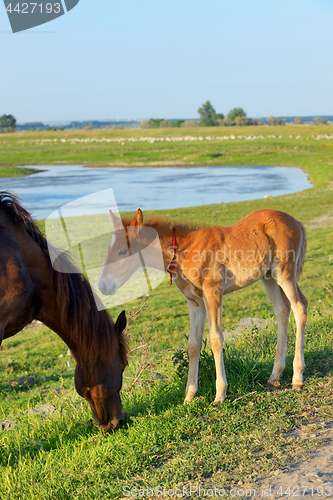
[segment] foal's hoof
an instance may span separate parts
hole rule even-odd
[[[275,381],[273,384],[269,382],[267,384],[268,389],[272,391],[275,391],[279,389],[280,387],[280,383],[279,381]]]
[[[187,395],[184,400],[184,404],[190,404],[193,400],[195,396],[195,394],[193,395]]]
[[[300,391],[304,386],[303,382],[302,384],[292,384],[292,388],[293,390],[297,390]]]
[[[219,398],[215,398],[215,399],[213,403],[214,406],[217,406],[223,404],[224,400],[225,402],[226,396],[223,396]]]

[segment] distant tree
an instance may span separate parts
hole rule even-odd
[[[223,120],[224,116],[221,112],[221,114],[217,114],[213,106],[210,101],[205,101],[207,102],[202,105],[202,107],[198,108],[198,112],[200,116],[199,124],[202,126],[216,126],[217,124],[217,120],[222,118]]]
[[[218,120],[219,125],[222,126],[233,126],[234,124],[234,122],[227,117],[229,116],[227,116],[222,120]]]
[[[2,130],[2,132],[11,132],[15,131],[16,127],[16,120],[13,115],[7,115],[5,114],[0,117],[0,127]]]
[[[302,118],[300,117],[295,117],[294,122],[296,122],[294,123],[299,125],[303,124]]]
[[[182,123],[184,123],[184,120],[180,119],[176,120],[175,122],[175,120],[169,121],[169,126],[172,127],[181,127]]]
[[[142,129],[146,129],[151,128],[150,125],[149,121],[145,120],[143,120],[140,124],[140,128]]]
[[[186,120],[188,121],[183,121],[180,126],[183,128],[189,128],[198,127],[200,123],[196,120]]]
[[[249,124],[249,119],[245,116],[237,116],[234,121],[237,126],[245,126]]]
[[[238,117],[246,117],[246,114],[242,108],[234,108],[228,113],[227,117],[232,121],[236,121],[234,120]]]
[[[272,126],[277,125],[279,124],[279,120],[275,117],[271,115],[267,118],[267,121],[268,125]]]
[[[159,125],[160,128],[166,128],[170,127],[170,124],[168,120],[166,119],[165,119],[161,121]]]
[[[263,125],[263,120],[259,119],[249,118],[245,115],[246,116],[238,116],[233,120],[232,120],[227,116],[222,120],[218,120],[218,125],[221,126],[228,126],[226,127],[234,126],[238,126],[259,125]]]
[[[279,119],[271,115],[271,116],[268,117],[267,120],[268,125],[272,126],[277,125],[282,125],[282,126],[286,124],[286,119]]]
[[[150,128],[159,128],[162,121],[164,121],[164,119],[154,119],[152,118],[149,120]]]
[[[248,123],[247,123],[248,125],[261,126],[264,124],[263,120],[261,119],[248,118]]]
[[[324,125],[328,124],[328,120],[326,119],[324,119],[320,117],[317,117],[313,119],[314,124],[317,125]]]

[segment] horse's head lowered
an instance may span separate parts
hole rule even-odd
[[[127,363],[125,346],[123,343],[123,338],[122,333],[126,326],[126,318],[125,311],[122,311],[117,320],[115,326],[116,333],[118,338],[119,348],[112,360],[106,361],[97,360],[92,370],[87,371],[85,364],[80,362],[80,356],[77,356],[77,364],[75,372],[75,386],[78,394],[86,399],[89,403],[92,410],[95,422],[102,430],[106,431],[116,430],[121,424],[126,422],[128,416],[123,410],[119,392],[122,386],[122,377],[123,371]]]
[[[161,262],[161,252],[157,232],[152,227],[143,226],[143,213],[139,208],[134,217],[128,226],[123,227],[122,221],[110,211],[110,216],[115,229],[110,242],[106,259],[98,284],[100,291],[105,295],[115,295],[118,289],[122,286],[129,280],[134,273],[144,265],[150,265],[150,266],[164,271],[163,264],[163,259]]]

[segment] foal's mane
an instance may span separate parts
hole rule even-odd
[[[176,222],[170,218],[166,217],[160,217],[157,216],[144,219],[144,225],[155,229],[161,237],[166,235],[170,235],[170,231],[174,230],[179,233],[186,234],[193,232],[202,227],[197,221],[191,222],[186,222],[180,223]],[[125,216],[122,219],[123,226],[125,227],[129,226],[132,218]]]
[[[127,364],[125,336],[121,333],[120,342],[109,313],[105,310],[98,311],[93,292],[87,279],[81,274],[73,274],[57,272],[53,269],[49,254],[47,240],[35,223],[31,215],[19,202],[20,198],[11,192],[4,191],[0,193],[0,207],[16,225],[28,233],[31,238],[37,243],[44,253],[48,262],[56,291],[56,295],[62,326],[68,336],[66,340],[70,348],[84,356],[85,361],[89,367],[93,367],[96,360],[110,362],[119,349],[125,365]],[[61,258],[64,265],[73,267],[69,257],[63,252]]]

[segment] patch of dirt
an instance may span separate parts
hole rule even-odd
[[[289,498],[293,497],[306,498],[328,498],[333,497],[333,422],[322,422],[318,424],[309,424],[306,428],[293,431],[290,435],[297,439],[307,440],[320,437],[323,441],[321,447],[311,452],[308,457],[292,464],[286,469],[274,471],[267,477],[259,480],[251,484],[251,488],[255,488],[258,497],[262,491],[266,491],[265,498]],[[311,434],[311,426],[317,427]]]
[[[206,496],[215,496],[211,492],[215,489],[224,491],[223,495],[217,493],[216,497],[232,498],[239,500],[246,498],[254,499],[281,499],[304,498],[308,499],[319,498],[333,498],[333,422],[324,421],[312,423],[290,432],[289,436],[296,440],[307,441],[309,445],[302,458],[286,467],[273,471],[265,477],[255,479],[240,481],[231,486],[223,487],[217,481],[215,485],[212,481],[200,481],[202,493],[205,489]],[[321,439],[320,447],[311,450],[311,441]],[[199,483],[194,481],[195,486],[199,489]],[[256,454],[261,456],[261,451]],[[317,444],[313,442],[313,448]],[[205,496],[203,492],[201,496]]]
[[[319,228],[323,228],[323,229],[331,227],[333,224],[333,210],[332,212],[326,213],[312,219],[307,223],[306,222],[305,226],[307,230],[312,229]]]
[[[231,330],[224,330],[223,332],[224,340],[228,341],[239,336],[243,331],[245,329],[250,329],[256,326],[260,330],[265,329],[267,325],[267,321],[265,319],[250,317],[246,318],[239,319],[239,322],[233,325]]]

